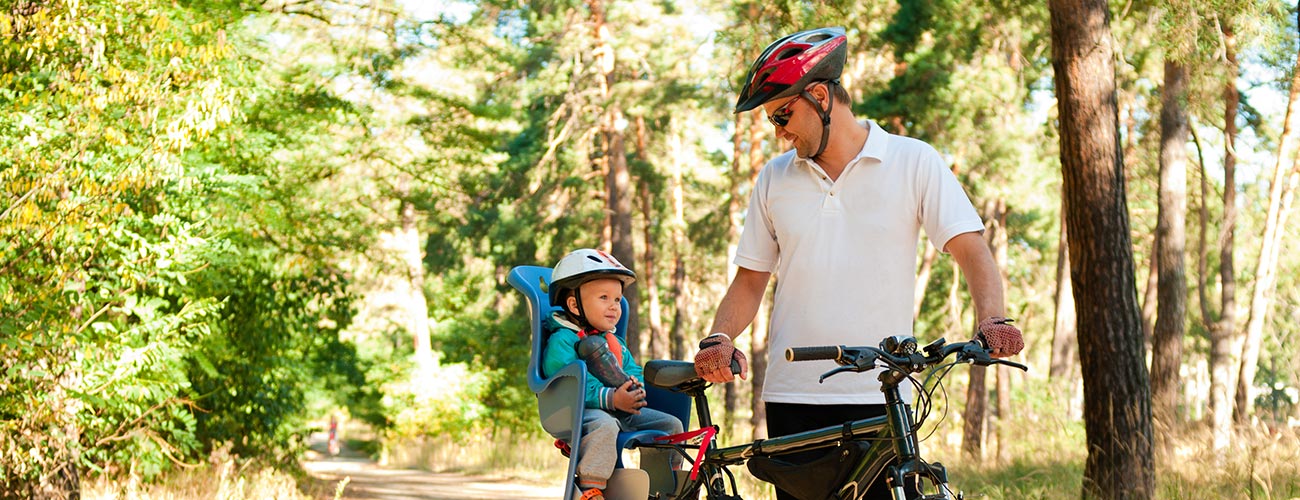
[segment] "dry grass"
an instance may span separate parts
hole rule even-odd
[[[990,444],[986,459],[972,460],[961,455],[951,428],[960,427],[956,422],[947,423],[922,445],[927,459],[942,461],[949,469],[953,487],[966,492],[966,498],[1001,499],[1080,499],[1085,454],[1083,425],[1061,417],[1018,422],[1007,443],[1010,460],[1003,463],[995,459],[996,441]],[[1168,459],[1157,459],[1157,498],[1170,500],[1233,499],[1287,500],[1300,498],[1300,436],[1291,428],[1273,433],[1243,432],[1233,449],[1218,454],[1210,448],[1209,434],[1200,428],[1184,431],[1174,439],[1176,452]],[[550,437],[498,431],[495,435],[481,435],[459,442],[443,437],[385,445],[382,454],[385,465],[556,483],[561,482],[566,461],[552,446]],[[228,457],[218,457],[200,467],[170,475],[162,484],[146,484],[138,480],[111,481],[101,478],[85,481],[83,493],[87,499],[304,499],[332,498],[334,492],[312,483],[273,469],[238,464]],[[751,500],[774,499],[771,486],[753,479],[743,467],[732,468],[742,497]],[[739,429],[723,439],[723,445],[734,445],[749,439],[746,431]],[[635,463],[636,456],[628,456],[629,463]]]
[[[145,482],[138,475],[120,474],[116,477],[99,476],[85,479],[82,484],[82,497],[88,500],[256,500],[269,499],[292,500],[309,500],[333,497],[333,491],[327,491],[320,485],[275,468],[237,459],[229,454],[227,449],[217,449],[206,462],[191,468],[180,469],[155,482]]]
[[[265,499],[306,500],[330,497],[333,492],[302,490],[296,478],[289,474],[267,467],[236,468],[227,464],[215,465],[206,465],[172,474],[159,484],[147,484],[132,478],[113,480],[98,477],[83,485],[83,498],[90,500],[259,500]]]
[[[563,476],[568,462],[552,444],[553,439],[542,435],[525,435],[505,430],[499,430],[492,433],[474,435],[460,441],[444,436],[403,440],[384,444],[378,461],[385,466],[400,468],[414,468],[438,472],[454,472],[495,477],[515,478],[547,482],[559,482]]]
[[[949,469],[953,488],[965,491],[966,498],[1001,499],[1080,499],[1082,486],[1086,436],[1083,424],[1063,415],[1056,417],[1039,416],[1008,423],[1015,431],[1008,433],[1007,455],[1014,458],[1004,462],[996,460],[996,440],[987,445],[986,458],[975,461],[960,454],[960,422],[948,421],[922,444],[926,459],[942,461]],[[1170,500],[1235,499],[1283,500],[1300,498],[1300,438],[1293,429],[1274,433],[1241,432],[1236,447],[1222,454],[1212,451],[1208,433],[1194,428],[1175,436],[1177,454],[1169,460],[1157,460],[1157,498]],[[426,469],[523,478],[540,481],[561,481],[566,463],[545,436],[519,436],[500,432],[496,438],[481,436],[461,444],[443,438],[387,447],[390,466],[418,466]],[[743,467],[732,468],[742,497],[751,500],[774,499],[771,486],[753,479]],[[749,439],[747,430],[740,429],[722,438],[722,445],[735,445]]]

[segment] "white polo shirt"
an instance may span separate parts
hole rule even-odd
[[[797,158],[794,149],[768,162],[757,177],[734,263],[750,270],[775,273],[777,280],[769,341],[768,363],[762,397],[767,402],[818,404],[884,404],[876,372],[840,374],[818,384],[819,375],[835,367],[833,361],[789,362],[783,357],[787,347],[824,345],[875,346],[888,335],[911,335],[918,235],[922,226],[935,246],[941,250],[951,238],[963,233],[983,231],[983,224],[962,188],[935,149],[920,140],[890,134],[869,120],[870,133],[863,148],[834,183],[812,160]]]

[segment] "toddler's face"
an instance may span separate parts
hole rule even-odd
[[[585,314],[588,322],[597,330],[606,331],[615,327],[621,317],[622,283],[615,279],[597,279],[581,285],[582,310]],[[576,315],[576,297],[570,296],[568,300],[571,309]]]

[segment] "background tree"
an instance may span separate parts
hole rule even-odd
[[[1079,320],[1078,330],[1085,396],[1085,420],[1088,431],[1089,454],[1084,474],[1084,498],[1150,498],[1154,493],[1154,469],[1150,454],[1152,436],[1148,377],[1143,354],[1133,275],[1133,260],[1128,238],[1128,220],[1118,130],[1108,6],[1105,2],[1053,0],[1049,3],[1056,88],[1061,128],[1061,159],[1064,182],[1073,285]]]

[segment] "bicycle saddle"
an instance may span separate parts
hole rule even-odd
[[[697,374],[693,362],[673,360],[650,360],[645,363],[643,373],[645,381],[648,385],[666,389],[672,389],[682,385],[701,380]]]

